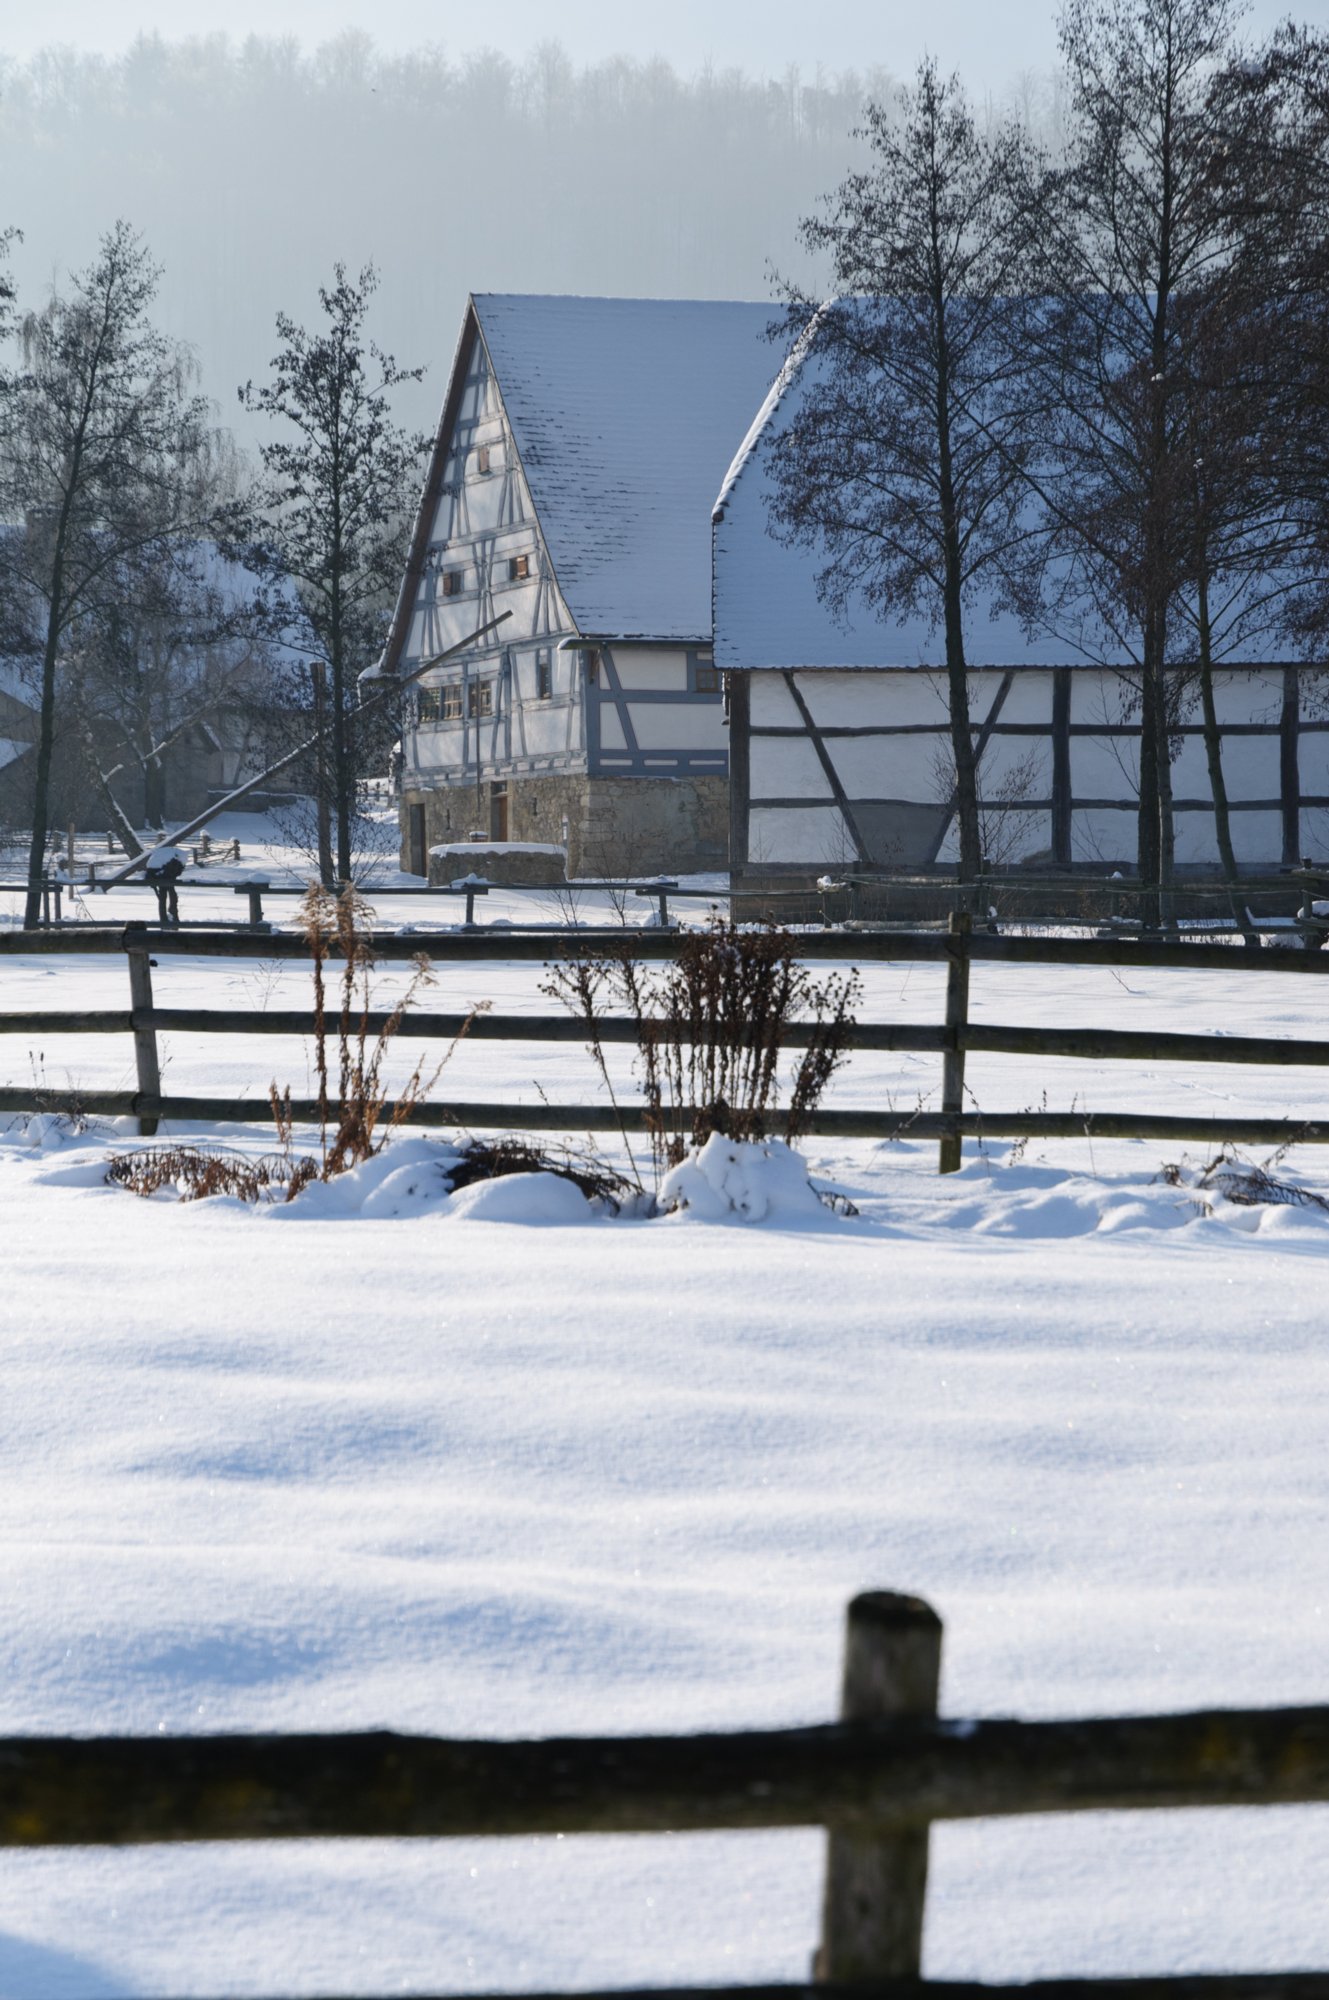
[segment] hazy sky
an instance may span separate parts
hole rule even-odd
[[[849,0],[671,0],[668,6],[627,7],[598,0],[509,0],[485,10],[470,0],[48,0],[42,5],[11,9],[0,33],[0,48],[18,58],[57,41],[114,53],[143,29],[174,38],[209,32],[291,34],[312,45],[352,26],[366,29],[387,49],[437,42],[452,53],[487,45],[517,56],[544,39],[557,38],[579,63],[621,53],[640,58],[661,54],[686,73],[708,62],[773,75],[794,63],[806,71],[882,65],[898,74],[909,70],[926,47],[948,65],[961,68],[972,90],[1001,89],[1023,68],[1047,69],[1055,63],[1054,0]],[[1258,33],[1288,11],[1315,23],[1329,21],[1329,0],[1253,0],[1248,25]]]

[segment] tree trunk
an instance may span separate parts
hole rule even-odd
[[[1200,690],[1203,734],[1214,814],[1215,836],[1233,919],[1248,949],[1260,949],[1260,937],[1252,927],[1239,885],[1239,874],[1231,833],[1231,817],[1221,752],[1221,733],[1218,724],[1213,676],[1212,641],[1206,568],[1202,559],[1198,586]]]
[[[1160,819],[1159,810],[1158,738],[1155,721],[1156,702],[1155,675],[1147,660],[1141,679],[1139,782],[1137,834],[1137,864],[1140,883],[1154,890],[1154,894],[1140,898],[1139,913],[1145,924],[1158,922],[1159,842]]]
[[[311,676],[313,685],[315,730],[317,739],[315,786],[318,867],[320,880],[325,888],[332,889],[334,882],[326,734],[326,664],[322,661],[311,662]]]
[[[939,285],[934,300],[938,331],[938,365],[936,401],[939,484],[944,545],[943,612],[947,667],[950,734],[955,774],[955,794],[959,836],[959,878],[962,884],[976,885],[983,867],[977,789],[977,769],[970,718],[963,630],[961,549],[954,489],[949,412],[949,369],[943,297]]]

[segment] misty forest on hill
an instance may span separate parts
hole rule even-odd
[[[195,347],[205,389],[244,436],[234,387],[266,367],[279,308],[302,318],[338,258],[355,270],[372,260],[382,275],[375,330],[405,365],[429,365],[425,383],[401,391],[402,419],[424,427],[433,416],[469,290],[760,298],[771,296],[771,267],[809,281],[815,276],[796,240],[797,220],[861,155],[852,133],[867,98],[887,96],[894,80],[885,72],[765,78],[730,71],[681,76],[667,62],[606,61],[578,70],[554,42],[521,59],[490,50],[453,61],[436,48],[392,56],[351,32],[309,53],[287,40],[141,40],[116,60],[63,48],[0,67],[0,170],[5,219],[23,230],[10,267],[29,303],[90,260],[102,235],[119,217],[131,221],[164,271],[155,317],[166,333]],[[1026,99],[1043,107],[1042,86],[1030,80]]]

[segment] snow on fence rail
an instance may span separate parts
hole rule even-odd
[[[858,1596],[849,1607],[840,1723],[802,1728],[670,1737],[573,1738],[490,1742],[377,1733],[83,1739],[18,1737],[0,1741],[0,1847],[31,1847],[303,1838],[443,1838],[824,1827],[829,1831],[822,1922],[811,1987],[723,1989],[738,1999],[895,1982],[928,2000],[1002,1990],[920,1980],[930,1824],[940,1820],[1128,1809],[1329,1803],[1329,1706],[1040,1722],[939,1719],[937,1710],[942,1624],[921,1599],[882,1592]],[[1329,1997],[1329,1973],[1053,1982],[1017,1989],[1027,1994],[1231,1996]]]
[[[967,1018],[971,965],[997,963],[1329,974],[1329,952],[1275,947],[1253,953],[1227,944],[1118,938],[1016,937],[973,933],[970,916],[959,914],[946,932],[798,933],[798,955],[809,960],[947,964],[945,1017],[942,1025],[859,1022],[851,1040],[856,1050],[937,1053],[943,1058],[941,1111],[819,1108],[807,1126],[814,1136],[938,1139],[940,1172],[957,1170],[964,1137],[1069,1138],[1088,1136],[1250,1144],[1329,1143],[1329,1119],[1297,1120],[1110,1112],[963,1111],[966,1054],[997,1053],[1094,1060],[1207,1062],[1277,1067],[1329,1065],[1329,1041],[1162,1031],[977,1024]],[[125,953],[129,977],[128,1010],[0,1012],[0,1034],[131,1033],[135,1044],[137,1089],[111,1092],[46,1090],[36,1083],[0,1089],[0,1112],[50,1111],[137,1117],[144,1135],[155,1132],[160,1119],[268,1122],[268,1099],[162,1095],[157,1034],[313,1035],[313,1011],[158,1008],[150,976],[160,957],[205,956],[307,960],[308,944],[299,936],[158,930],[139,924],[116,930],[0,933],[0,954]],[[646,1124],[643,1104],[516,1104],[449,1100],[413,1105],[411,1124],[537,1131],[617,1132]],[[435,963],[549,961],[548,935],[384,933],[369,941],[378,960],[414,960],[424,949]],[[667,960],[679,949],[676,933],[615,926],[562,933],[562,953],[629,950],[636,960]],[[489,1015],[472,1020],[468,1032],[478,1039],[584,1043],[586,1026],[571,1015]],[[405,1038],[453,1039],[468,1017],[421,1010],[405,1015],[397,1032]],[[596,1030],[604,1043],[635,1043],[639,1026],[626,1018],[603,1017]],[[299,1098],[290,1105],[296,1122],[317,1122],[318,1101]],[[793,1023],[786,1038],[790,1047],[807,1046],[809,1027]],[[369,1014],[368,1031],[377,1034],[388,1016]]]

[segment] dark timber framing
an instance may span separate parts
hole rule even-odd
[[[797,832],[800,815],[837,808],[858,852],[858,865],[870,869],[950,867],[940,859],[954,815],[954,798],[928,797],[932,745],[945,756],[947,725],[943,714],[923,721],[915,699],[892,721],[892,693],[915,675],[936,679],[934,669],[826,667],[731,670],[731,785],[737,772],[740,741],[744,749],[742,786],[734,785],[732,852],[745,889],[768,877],[805,877],[818,872],[814,836]],[[972,668],[975,749],[979,755],[1006,746],[981,807],[990,824],[1013,827],[1022,815],[1040,822],[1023,842],[1022,859],[1063,868],[1102,863],[1105,854],[1126,868],[1134,851],[1127,822],[1139,812],[1132,763],[1140,722],[1130,714],[1131,676],[1114,668]],[[1295,866],[1329,841],[1329,826],[1306,825],[1305,814],[1329,812],[1329,714],[1318,691],[1327,671],[1321,662],[1221,667],[1226,688],[1221,728],[1233,820],[1250,828],[1252,815],[1268,815],[1270,826],[1247,835],[1241,870]],[[1179,829],[1213,818],[1213,803],[1202,769],[1191,761],[1204,742],[1203,722],[1190,712],[1171,729],[1181,789],[1172,801]],[[911,813],[933,807],[942,823],[923,826],[908,855],[880,853],[864,843],[883,808]],[[802,741],[814,751],[825,782],[818,786],[763,757],[763,746]],[[1030,760],[1021,784],[1002,789],[1000,778],[1019,768],[1021,745],[1045,753]],[[762,681],[787,688],[796,712],[761,700]],[[789,815],[787,847],[773,818],[764,818],[759,842],[750,836],[751,814]],[[875,740],[884,746],[880,775],[866,747]],[[1099,823],[1100,849],[1091,823],[1076,815],[1112,815]],[[833,701],[818,698],[821,681],[836,683]],[[982,693],[985,679],[1000,677],[991,701]],[[839,746],[862,745],[852,760],[838,755]],[[1204,828],[1188,837],[1208,851]],[[887,762],[884,747],[899,740],[901,746]],[[1102,746],[1086,763],[1081,747]],[[1276,758],[1254,746],[1278,744]],[[1217,857],[1187,867],[1217,868]]]

